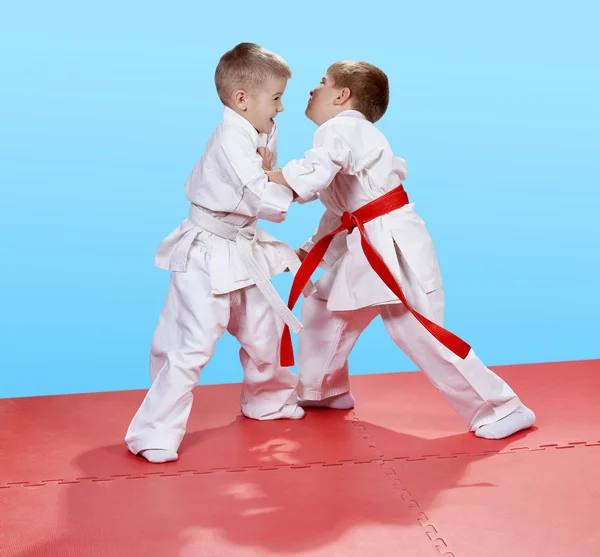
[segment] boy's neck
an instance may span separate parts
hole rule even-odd
[[[337,111],[331,116],[321,124],[321,125],[330,120],[333,119],[346,112],[352,111],[362,115],[362,113],[361,113],[354,108],[352,107],[346,107]]]

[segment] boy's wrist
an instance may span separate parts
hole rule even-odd
[[[270,181],[287,187],[291,189],[290,184],[286,181],[281,169],[276,170],[266,170],[265,172],[269,180]]]
[[[299,196],[286,180],[281,169],[271,171],[265,171],[266,174],[270,182],[276,183],[287,188],[292,192],[293,196],[293,200],[297,200]]]

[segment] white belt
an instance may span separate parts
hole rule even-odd
[[[248,272],[250,277],[264,296],[269,304],[296,335],[302,329],[302,325],[283,301],[273,286],[269,277],[257,262],[252,251],[256,236],[256,224],[240,227],[225,223],[208,215],[192,203],[190,208],[189,219],[197,226],[212,234],[234,242],[237,250]],[[290,271],[295,273],[300,264],[299,258],[296,264],[290,265]],[[308,288],[313,288],[311,283]]]

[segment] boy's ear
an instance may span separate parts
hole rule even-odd
[[[351,97],[352,95],[351,91],[348,87],[343,87],[334,101],[334,105],[342,105],[346,103]]]
[[[232,94],[233,98],[233,103],[238,109],[246,111],[247,107],[247,93],[242,90],[237,90]]]

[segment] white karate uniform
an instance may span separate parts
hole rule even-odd
[[[301,319],[304,329],[300,332],[298,357],[299,397],[308,400],[320,400],[349,391],[348,357],[360,334],[377,315],[381,315],[390,337],[428,377],[472,430],[500,419],[514,411],[521,403],[510,387],[479,360],[472,349],[464,361],[439,343],[414,317],[372,269],[362,250],[359,230],[355,228],[350,234],[343,232],[336,236],[321,264],[326,271],[316,284],[316,293],[303,301]],[[314,138],[313,148],[307,152],[304,159],[292,161],[283,167],[283,176],[301,198],[308,199],[318,196],[327,209],[314,235],[302,248],[307,251],[322,237],[340,226],[342,212],[353,212],[403,183],[407,172],[405,160],[395,157],[384,135],[358,111],[344,111],[318,128]],[[421,218],[416,213],[412,202],[403,207],[365,224],[366,235],[399,283],[413,309],[443,327],[444,301],[441,276],[432,240]]]
[[[155,266],[172,272],[167,298],[152,341],[150,360],[151,386],[126,435],[126,442],[133,453],[148,449],[177,450],[182,440],[192,404],[192,390],[197,384],[201,370],[212,357],[217,340],[228,330],[241,343],[240,358],[244,373],[241,395],[241,411],[247,417],[264,420],[290,417],[297,408],[297,377],[287,368],[279,367],[279,341],[283,326],[281,317],[256,284],[255,275],[261,272],[268,287],[273,288],[269,279],[289,268],[296,269],[300,262],[290,247],[254,226],[258,218],[280,223],[284,220],[293,196],[289,188],[269,182],[263,170],[257,147],[267,145],[276,155],[277,145],[277,129],[268,136],[258,133],[249,122],[229,108],[225,108],[223,120],[210,138],[203,156],[196,163],[185,185],[186,196],[191,202],[190,216],[162,242],[156,254]]]

